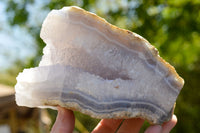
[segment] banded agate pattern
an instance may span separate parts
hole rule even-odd
[[[160,124],[171,119],[173,113],[175,101],[183,86],[184,81],[176,72],[174,68],[160,57],[156,48],[152,46],[149,42],[139,35],[135,33],[117,27],[110,24],[105,20],[92,13],[86,11],[80,8],[72,6],[73,7],[65,7],[60,10],[54,10],[49,13],[42,26],[41,33],[41,37],[46,44],[46,46],[43,51],[44,54],[38,67],[24,70],[17,78],[17,83],[15,87],[17,104],[21,106],[35,107],[48,108],[46,107],[54,108],[58,105],[87,114],[96,118],[124,118],[140,117],[145,119],[154,124]]]

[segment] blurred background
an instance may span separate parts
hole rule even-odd
[[[159,0],[155,1],[151,0],[50,0],[1,0],[0,3],[0,132],[5,133],[10,132],[22,133],[49,132],[57,112],[49,109],[45,110],[24,108],[17,107],[14,100],[14,86],[16,82],[16,77],[24,68],[37,67],[42,55],[42,50],[45,45],[39,36],[41,26],[44,19],[50,10],[55,9],[59,9],[65,6],[76,5],[94,13],[104,18],[109,22],[121,28],[124,28],[137,33],[145,38],[158,49],[161,56],[176,68],[177,72],[185,79],[185,85],[180,94],[177,100],[175,112],[178,118],[178,123],[171,133],[196,133],[200,131],[200,60],[200,0]],[[100,121],[75,111],[76,123],[74,132],[91,132],[92,130],[97,124]],[[141,131],[142,133],[148,125],[146,121]]]

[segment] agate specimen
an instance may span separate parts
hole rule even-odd
[[[110,24],[105,20],[92,13],[86,11],[80,8],[74,7],[65,7],[60,10],[54,10],[50,12],[44,21],[41,31],[41,37],[47,46],[42,50],[44,54],[38,67],[24,70],[17,78],[17,83],[15,87],[16,93],[16,101],[18,105],[22,106],[48,108],[54,108],[59,105],[73,110],[77,110],[96,118],[125,118],[140,117],[145,119],[154,124],[160,124],[171,119],[173,112],[176,99],[185,82],[176,72],[174,68],[160,57],[155,47],[138,34],[119,28]]]

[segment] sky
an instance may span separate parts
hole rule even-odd
[[[36,51],[36,46],[33,37],[24,29],[18,26],[11,27],[6,19],[6,11],[5,13],[6,6],[5,2],[1,1],[0,2],[0,49],[0,71],[4,70],[8,68],[13,65],[14,62],[19,59],[25,62],[27,58],[32,57],[35,55]],[[41,25],[43,20],[47,14],[47,11],[40,12],[41,6],[41,2],[40,0],[36,0],[36,1],[33,5],[29,5],[28,9],[31,13],[31,15],[29,17],[28,23],[31,25],[39,24]],[[34,23],[33,21],[34,19]]]

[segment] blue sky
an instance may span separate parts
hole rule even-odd
[[[26,58],[27,57],[34,56],[35,51],[34,50],[34,43],[33,39],[30,35],[26,33],[26,31],[21,29],[21,28],[16,26],[14,27],[9,26],[9,25],[6,19],[6,15],[5,10],[6,6],[4,2],[0,2],[0,24],[0,71],[11,66],[14,62],[14,61],[18,59],[25,60]]]
[[[5,9],[6,7],[5,2],[1,1],[0,2],[0,50],[0,71],[1,71],[12,66],[15,60],[19,59],[25,62],[27,58],[32,57],[35,55],[36,51],[36,46],[33,37],[24,29],[18,26],[11,27],[8,23],[6,19],[6,15]],[[34,4],[28,6],[28,8],[27,8],[31,13],[28,20],[28,24],[31,25],[41,25],[43,20],[47,14],[49,12],[43,10],[41,13],[41,7],[42,3],[40,0],[36,0]]]

